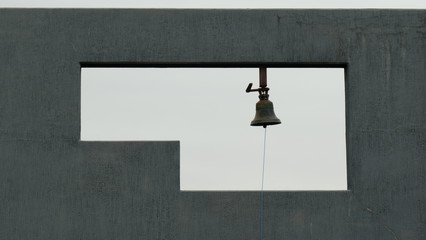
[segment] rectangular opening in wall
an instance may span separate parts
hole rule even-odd
[[[180,165],[181,190],[201,191],[260,190],[261,184],[264,128],[249,126],[255,115],[255,105],[258,100],[258,94],[245,92],[248,83],[253,83],[253,87],[258,87],[259,79],[258,68],[100,68],[82,68],[81,83],[81,141],[122,141],[179,140],[181,148]],[[267,72],[270,99],[273,103],[275,112],[283,124],[267,127],[267,134],[264,190],[303,190],[347,190],[345,119],[345,85],[343,68],[268,68]]]

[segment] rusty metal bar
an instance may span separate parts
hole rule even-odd
[[[267,74],[266,67],[260,67],[259,70],[259,85],[261,88],[265,88],[267,85]]]

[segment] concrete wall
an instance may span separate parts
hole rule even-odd
[[[348,191],[328,192],[266,192],[265,197],[265,239],[426,239],[426,10],[156,10],[0,9],[0,239],[91,239],[177,239],[181,240],[198,239],[257,239],[259,232],[259,192],[179,192],[179,142],[80,142],[80,66],[151,66],[168,64],[172,66],[260,66],[346,66]]]

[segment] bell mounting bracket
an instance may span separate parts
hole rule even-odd
[[[249,83],[248,88],[247,86],[246,91],[247,93],[252,92],[259,92],[259,98],[268,98],[268,93],[269,89],[267,86],[267,80],[266,67],[260,67],[259,70],[259,88],[253,89],[252,88],[253,84],[251,83]]]

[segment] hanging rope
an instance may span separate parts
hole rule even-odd
[[[264,208],[264,175],[265,165],[266,147],[266,125],[264,128],[264,142],[263,157],[262,176],[261,186],[260,197],[260,236],[260,240],[263,240],[263,222],[264,222],[263,218],[264,212],[263,214]]]

